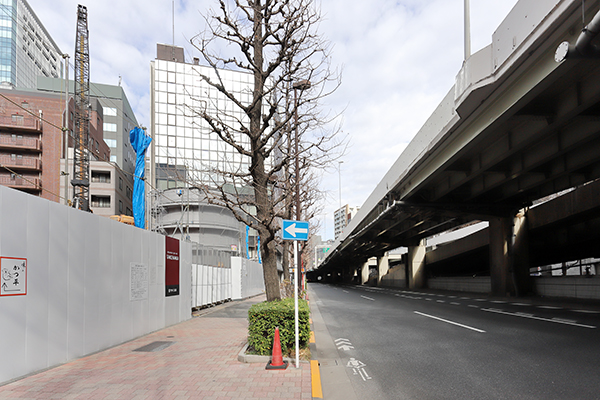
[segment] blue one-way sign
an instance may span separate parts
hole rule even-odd
[[[283,234],[282,239],[286,240],[308,241],[309,224],[308,221],[283,220]]]

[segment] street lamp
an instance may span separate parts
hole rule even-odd
[[[338,165],[339,181],[339,204],[340,210],[342,207],[342,194],[341,175],[341,164],[344,162],[342,161],[338,161]]]
[[[298,107],[297,92],[298,90],[303,91],[309,89],[311,85],[310,81],[306,80],[301,80],[293,84],[294,94],[294,106],[295,128],[295,163],[296,185],[296,220],[301,220],[300,197],[300,185],[299,162],[299,149],[298,126]]]
[[[300,80],[292,85],[294,92],[294,106],[295,128],[295,161],[296,183],[296,218],[299,222],[301,218],[300,201],[300,184],[299,161],[299,149],[298,126],[298,105],[297,92],[298,90],[303,91],[308,89],[312,86],[309,80]],[[295,260],[294,283],[295,323],[295,337],[296,359],[296,368],[299,368],[299,337],[298,314],[298,268],[300,264],[299,259],[298,241],[294,240],[294,254]]]

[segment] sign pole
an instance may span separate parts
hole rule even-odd
[[[299,326],[298,295],[298,241],[295,240],[294,243],[294,288],[295,324],[295,344],[296,368],[299,368]]]

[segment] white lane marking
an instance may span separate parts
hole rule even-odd
[[[402,295],[399,294],[395,294],[395,296],[400,297]]]
[[[468,297],[460,297],[460,299],[465,300],[470,300],[470,298]]]
[[[350,293],[348,291],[344,290],[342,291],[345,293]]]
[[[432,299],[431,298],[427,298],[424,300],[428,301],[432,301]]]
[[[456,302],[452,302],[449,304],[454,305],[458,305],[456,306],[461,305],[460,303]]]
[[[561,307],[553,306],[545,306],[541,305],[543,306],[536,306],[541,309],[560,310],[564,308]]]
[[[513,313],[505,312],[500,310],[492,309],[482,309],[480,310],[512,316],[544,321],[549,322],[564,324],[586,328],[595,329],[596,326],[587,325],[575,323],[567,321],[551,319],[542,318],[519,313]]]
[[[445,301],[443,300],[436,300],[436,302],[441,303],[445,303]]]
[[[360,297],[371,301],[375,301],[375,299],[365,296],[361,295]]]
[[[430,318],[437,320],[454,325],[468,329],[481,333],[485,333],[485,331],[477,328],[472,327],[455,322],[444,319],[434,316],[426,314],[416,311],[413,312],[416,313],[416,314]]]
[[[468,305],[468,307],[475,308],[481,308],[477,305]]]
[[[482,302],[487,301],[484,299],[474,299],[475,301]]]
[[[600,314],[600,311],[590,310],[573,310],[571,311],[579,313],[596,314]]]
[[[507,303],[506,301],[496,300],[494,301],[490,301],[493,303],[499,304],[503,304]]]
[[[511,303],[511,305],[518,306],[529,306],[532,304],[524,303]]]
[[[554,317],[551,319],[558,322],[572,323],[573,324],[578,322],[575,320],[568,319],[562,318]]]

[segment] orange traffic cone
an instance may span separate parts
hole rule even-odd
[[[288,362],[283,360],[280,341],[279,329],[277,326],[275,330],[274,339],[272,353],[272,358],[267,364],[265,369],[286,369],[288,365]]]

